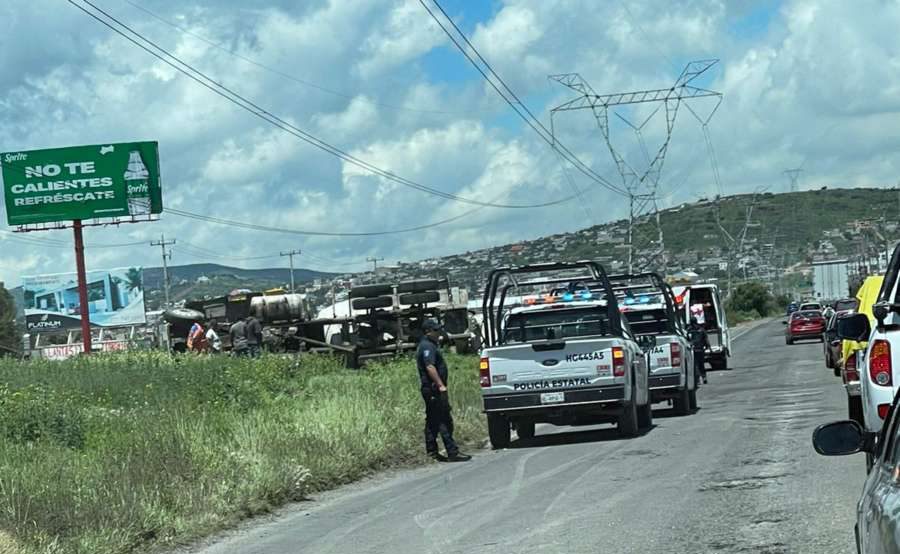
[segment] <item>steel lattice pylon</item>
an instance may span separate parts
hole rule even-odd
[[[666,267],[665,250],[662,229],[660,223],[657,195],[661,171],[667,154],[679,108],[683,103],[702,124],[704,129],[722,101],[721,93],[693,86],[689,84],[714,66],[719,60],[713,59],[689,62],[673,85],[667,88],[600,95],[577,73],[550,75],[551,79],[577,92],[578,96],[556,107],[551,110],[551,132],[555,138],[555,116],[560,112],[591,109],[629,198],[628,251],[628,269],[631,273],[635,268],[635,245],[640,243],[636,234],[636,223],[642,218],[655,214],[656,240],[656,246],[641,263],[641,269],[656,266]],[[609,108],[634,104],[655,103],[661,104],[639,125],[635,125],[619,114],[613,113],[635,131],[647,161],[646,168],[640,171],[635,170],[614,145],[610,131]],[[651,159],[640,131],[663,107],[666,119],[666,136]],[[705,119],[698,116],[697,112],[688,105],[687,101],[700,98],[716,98],[716,103]]]

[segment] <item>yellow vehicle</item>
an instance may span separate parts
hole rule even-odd
[[[842,345],[841,376],[848,396],[848,417],[863,424],[863,412],[860,385],[860,376],[858,368],[858,358],[857,353],[865,350],[867,343],[847,340],[843,340]],[[858,313],[867,315],[871,325],[876,325],[872,309],[882,285],[884,276],[878,275],[867,277],[857,293],[856,297],[859,301]]]

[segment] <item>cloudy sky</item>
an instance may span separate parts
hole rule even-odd
[[[368,237],[326,237],[244,230],[164,214],[159,222],[86,230],[88,270],[125,265],[159,265],[159,249],[148,244],[162,234],[177,239],[173,263],[213,262],[250,267],[284,265],[278,250],[301,248],[301,266],[337,272],[364,268],[366,256],[384,257],[388,264],[474,249],[575,229],[624,216],[628,203],[568,166],[487,85],[416,0],[90,0],[148,38],[283,120],[380,168],[429,187],[467,198],[509,204],[538,204],[581,193],[578,199],[538,209],[477,209],[376,177],[296,138],[205,89],[117,35],[65,0],[10,0],[0,3],[0,151],[144,140],[159,140],[166,207],[285,229],[334,232],[391,231],[456,218],[451,223],[420,232]],[[547,79],[550,74],[577,72],[600,94],[670,86],[690,60],[717,58],[722,61],[693,84],[724,93],[724,101],[708,125],[726,195],[755,189],[786,190],[786,168],[803,167],[799,186],[894,186],[898,178],[896,150],[900,141],[899,5],[893,2],[670,0],[445,0],[440,2],[490,64],[535,115],[548,125],[550,109],[574,97],[572,91]],[[715,194],[716,187],[700,124],[689,112],[680,108],[659,185],[663,207]],[[74,270],[70,230],[12,235],[0,208],[0,278],[15,286],[23,275]],[[563,113],[553,121],[558,136],[579,158],[612,183],[620,183],[612,159],[589,111]],[[635,169],[647,166],[635,133],[613,116],[612,141]],[[665,121],[662,110],[650,119],[641,133],[651,154],[661,145]],[[649,108],[619,112],[635,123],[650,115]],[[700,99],[691,104],[702,117],[713,105]]]

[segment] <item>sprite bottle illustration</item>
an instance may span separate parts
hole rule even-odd
[[[129,153],[129,158],[127,168],[124,174],[126,189],[128,211],[129,215],[149,215],[151,212],[151,203],[149,181],[149,173],[142,159],[139,151],[135,150]]]

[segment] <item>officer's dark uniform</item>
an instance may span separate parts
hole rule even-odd
[[[688,328],[690,341],[692,345],[694,359],[695,375],[698,374],[706,382],[705,353],[705,349],[709,346],[708,335],[706,330],[703,326],[693,320]]]
[[[439,392],[438,386],[430,379],[426,367],[433,364],[446,387],[448,380],[448,367],[438,346],[425,334],[419,343],[416,355],[417,366],[420,379],[421,391],[425,404],[426,417],[425,434],[426,451],[429,455],[436,456],[438,452],[437,436],[440,435],[449,457],[453,457],[459,453],[458,447],[453,439],[453,421],[450,411],[449,401],[446,393]]]

